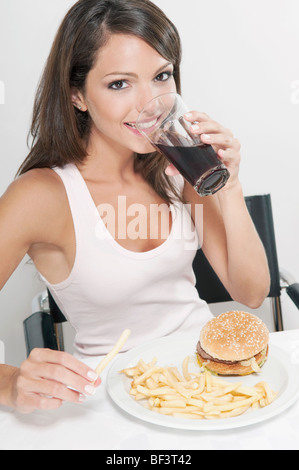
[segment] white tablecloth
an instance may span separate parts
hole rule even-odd
[[[129,415],[114,404],[106,391],[104,374],[102,384],[95,396],[89,399],[82,405],[64,404],[60,409],[48,412],[37,411],[29,415],[23,415],[0,406],[0,450],[28,449],[26,450],[68,449],[143,450],[190,450],[195,449],[218,450],[242,450],[253,449],[274,450],[279,449],[290,450],[299,449],[299,401],[279,415],[261,423],[240,428],[220,431],[194,431],[170,429],[143,422]],[[280,347],[289,353],[291,362],[299,365],[299,330],[288,331],[270,334],[270,343]]]

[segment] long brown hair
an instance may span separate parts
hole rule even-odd
[[[30,152],[18,171],[18,176],[34,168],[44,168],[62,167],[68,163],[82,163],[86,156],[86,148],[91,126],[91,121],[88,111],[83,112],[72,106],[71,91],[73,87],[84,92],[86,77],[94,65],[99,48],[105,44],[110,34],[120,33],[134,35],[143,39],[163,57],[174,65],[174,77],[178,94],[181,90],[180,77],[181,45],[179,35],[176,28],[160,9],[149,0],[79,0],[67,13],[57,33],[44,70],[36,95],[30,132],[32,139]],[[165,175],[166,159],[157,152],[145,155],[135,155],[135,171],[140,173],[164,200],[171,202],[171,193],[179,197],[170,179]]]

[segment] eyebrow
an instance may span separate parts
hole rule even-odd
[[[136,78],[138,78],[138,75],[132,72],[124,72],[116,71],[105,75],[104,78],[110,76],[117,75],[126,76],[130,76]],[[167,62],[154,73],[154,76],[160,73],[166,68],[171,65],[174,65],[170,62]]]

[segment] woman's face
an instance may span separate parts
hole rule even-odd
[[[124,150],[139,153],[148,153],[154,150],[144,137],[140,135],[134,126],[139,113],[147,102],[160,94],[177,91],[173,75],[174,67],[155,50],[144,41],[136,36],[130,35],[112,34],[105,46],[99,50],[95,66],[88,74],[84,94],[80,93],[77,95],[83,110],[87,108],[92,120],[90,139],[97,139],[98,144],[104,143],[119,152]]]

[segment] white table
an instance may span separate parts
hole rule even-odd
[[[237,429],[207,432],[169,429],[144,422],[129,415],[117,407],[111,400],[105,388],[105,373],[102,385],[95,396],[89,399],[82,405],[65,404],[58,410],[47,412],[37,411],[29,415],[23,415],[0,406],[0,450],[7,450],[24,449],[28,450],[79,449],[130,450],[190,450],[195,449],[218,450],[242,450],[253,449],[274,450],[278,449],[291,450],[299,450],[299,401],[279,415],[261,423]],[[299,364],[299,330],[292,330],[284,332],[270,334],[270,343],[280,347],[289,353],[293,363]]]

